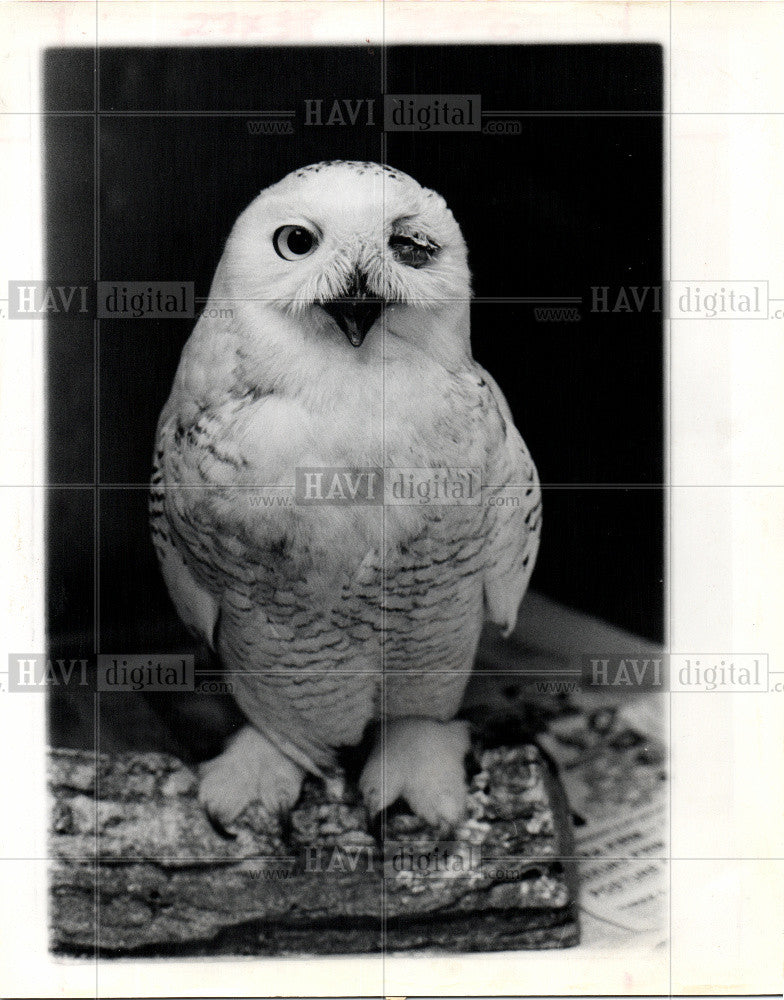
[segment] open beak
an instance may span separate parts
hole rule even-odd
[[[347,288],[345,296],[320,303],[321,306],[336,323],[354,347],[360,347],[368,332],[380,315],[383,305],[383,300],[369,295],[366,276],[359,270],[355,271]]]

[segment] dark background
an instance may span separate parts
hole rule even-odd
[[[472,307],[474,356],[499,380],[544,483],[544,534],[532,587],[570,605],[657,641],[663,632],[663,340],[661,315],[651,312],[591,314],[591,286],[660,286],[662,274],[662,55],[657,45],[557,46],[351,47],[52,50],[46,55],[44,88],[48,278],[64,280],[194,280],[197,296],[205,296],[233,221],[258,192],[296,167],[327,158],[386,160],[444,195],[466,236],[477,297],[582,296],[581,322],[536,322],[532,305],[479,302]],[[193,321],[100,321],[96,339],[93,322],[64,317],[49,327],[49,621],[51,648],[68,655],[92,655],[96,627],[101,651],[162,652],[185,641],[162,583],[147,532],[146,494],[155,425]],[[525,111],[518,135],[382,133],[383,93],[480,93],[484,111]],[[375,98],[376,126],[305,126],[304,99]],[[293,135],[250,135],[246,124],[266,110],[294,110]]]

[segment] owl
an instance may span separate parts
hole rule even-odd
[[[338,748],[358,745],[370,726],[373,742],[358,785],[371,815],[402,797],[416,814],[435,826],[454,827],[465,814],[467,725],[456,718],[486,617],[510,632],[533,568],[540,536],[541,496],[535,468],[497,383],[472,358],[470,339],[470,275],[462,232],[442,197],[398,170],[374,163],[333,161],[301,167],[261,192],[237,219],[216,270],[208,304],[186,345],[158,424],[150,502],[152,536],[168,591],[184,623],[218,655],[246,722],[218,757],[200,766],[200,798],[209,815],[226,827],[253,801],[274,812],[294,806],[306,773],[328,777]]]

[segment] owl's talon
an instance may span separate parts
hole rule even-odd
[[[258,802],[271,814],[292,809],[299,795],[304,774],[302,768],[283,754],[272,742],[250,725],[245,725],[231,740],[225,751],[217,757],[200,765],[199,800],[212,821],[230,836],[236,835],[229,826],[251,803]]]
[[[408,717],[386,721],[384,734],[380,734],[360,777],[359,786],[371,817],[390,805],[399,797],[405,798],[412,810],[429,824],[445,831],[454,829],[466,815],[466,786],[464,761],[470,743],[467,723],[459,720],[443,723],[432,719]]]
[[[211,812],[205,806],[205,811],[208,821],[218,835],[227,840],[235,840],[238,835],[238,830],[231,822],[223,823],[219,817]]]
[[[370,820],[372,821],[382,810],[383,806],[380,793],[377,788],[365,788],[360,780],[360,788]]]

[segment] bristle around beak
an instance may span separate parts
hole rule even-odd
[[[363,272],[356,270],[352,276],[344,296],[319,303],[321,308],[332,318],[354,347],[360,347],[369,331],[381,313],[384,304],[382,300],[369,294],[366,277]]]

